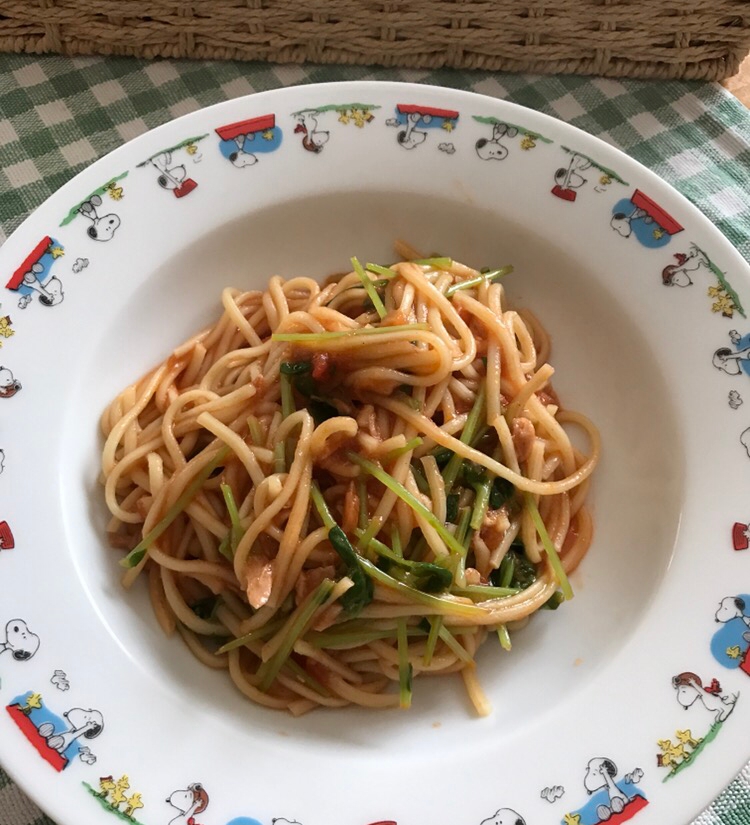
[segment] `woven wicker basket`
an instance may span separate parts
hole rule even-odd
[[[451,67],[550,73],[569,73],[658,78],[722,79],[735,73],[743,56],[750,50],[750,0],[529,0],[251,0],[29,0],[0,0],[0,52],[127,55],[158,57],[357,64],[428,68]]]

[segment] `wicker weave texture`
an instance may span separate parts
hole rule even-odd
[[[0,0],[0,52],[129,55],[147,57],[226,59],[378,65],[428,68],[449,67],[532,72],[663,78],[721,79],[735,73],[743,56],[750,50],[750,0],[477,0],[209,0],[186,2],[179,0]]]

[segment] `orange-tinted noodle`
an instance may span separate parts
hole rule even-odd
[[[127,551],[125,588],[144,573],[157,621],[167,634],[179,633],[193,654],[209,667],[226,669],[240,692],[257,703],[299,714],[317,706],[394,707],[411,701],[411,675],[460,673],[478,712],[489,709],[473,669],[477,648],[491,636],[500,656],[517,626],[568,587],[563,573],[574,570],[591,544],[592,524],[584,502],[600,449],[597,431],[584,416],[563,409],[551,386],[550,339],[532,314],[507,308],[500,280],[446,259],[351,272],[322,285],[309,277],[271,278],[265,291],[222,290],[223,315],[121,394],[104,411],[102,468],[111,544]],[[587,456],[575,449],[566,431],[571,425],[585,430],[590,446]],[[398,483],[394,491],[377,476],[379,471]],[[313,497],[321,490],[328,522]],[[534,525],[535,508],[545,527]]]

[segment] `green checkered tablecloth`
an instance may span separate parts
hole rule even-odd
[[[369,69],[358,67],[274,66],[265,64],[173,61],[150,62],[130,59],[1,56],[0,61],[0,242],[51,193],[90,163],[122,143],[170,119],[220,101],[263,90],[303,83],[361,79],[400,80],[449,86],[504,98],[563,119],[622,149],[667,180],[694,202],[750,261],[750,113],[718,85],[655,81],[621,81],[571,77],[544,77],[476,72]],[[750,825],[750,765],[693,824],[698,825]],[[20,791],[0,767],[0,825],[54,825]]]

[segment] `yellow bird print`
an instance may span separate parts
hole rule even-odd
[[[40,709],[42,705],[42,698],[41,694],[37,693],[32,693],[28,698],[25,705],[26,709],[30,710],[35,709]]]
[[[699,744],[701,740],[697,740],[694,738],[690,729],[685,730],[676,730],[676,736],[683,746],[686,745],[690,746],[691,748],[695,748]]]
[[[145,807],[144,806],[141,793],[136,792],[125,799],[126,807],[123,813],[128,817],[132,817],[135,810]]]
[[[117,185],[116,181],[112,181],[104,188],[110,198],[113,200],[118,201],[123,198],[124,191],[122,187]]]
[[[9,316],[0,317],[0,337],[7,339],[15,334],[15,330],[12,329],[12,322]],[[0,342],[0,346],[2,346],[2,342]]]
[[[357,128],[363,128],[366,122],[365,113],[363,110],[353,109],[351,114],[353,122]]]

